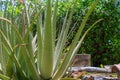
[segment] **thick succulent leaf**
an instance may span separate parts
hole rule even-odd
[[[26,45],[23,45],[22,48],[22,50],[25,52],[21,54],[23,55],[25,56],[23,56],[26,62],[26,64],[30,74],[30,77],[31,75],[33,79],[39,79],[39,75],[36,68],[34,61],[32,61],[29,53],[26,47]],[[15,32],[18,38],[19,42],[19,43],[24,44],[25,44],[22,37],[21,36],[19,32],[15,26],[7,19],[3,18],[0,18],[1,19],[6,21],[11,24],[12,29],[16,31]],[[6,39],[6,41],[7,41],[7,40]]]
[[[29,10],[30,12],[28,4],[25,3],[25,8],[27,19],[27,23],[29,27],[30,25],[30,17]]]
[[[84,19],[83,18],[83,23],[82,21],[81,25],[78,30],[76,35],[75,36],[75,37],[71,45],[70,50],[69,50],[67,55],[64,60],[61,66],[55,74],[53,78],[53,80],[56,80],[61,78],[65,72],[68,67],[70,63],[70,62],[67,61],[72,57],[70,56],[74,55],[72,54],[74,49],[75,49],[76,46],[81,35],[81,33],[83,29],[85,26],[87,20],[89,16],[93,10],[95,6],[98,2],[100,0],[96,0],[96,1],[91,4],[93,5],[90,5],[89,9]]]
[[[7,43],[6,42],[5,39],[3,39],[0,31],[0,35],[1,37],[0,38],[1,40],[0,40],[0,65],[1,65],[1,70],[3,71],[4,74],[6,73],[6,65],[8,60],[8,55],[7,56],[5,50],[3,49],[3,44],[6,44],[7,45]],[[1,30],[0,30],[1,31]],[[3,33],[3,32],[2,32]],[[9,48],[9,47],[8,48]],[[10,50],[10,49],[9,49]]]
[[[10,80],[10,77],[6,76],[2,74],[0,74],[0,79],[6,80]]]
[[[82,43],[84,39],[87,34],[96,24],[102,20],[104,19],[99,19],[101,20],[96,21],[93,25],[88,28],[83,35],[74,49],[71,56],[70,56],[68,60],[65,60],[70,64],[74,57],[75,57],[75,53],[76,55],[78,51],[81,46]],[[67,67],[66,68],[67,70]]]
[[[26,43],[28,42],[27,46],[26,46],[29,52],[29,54],[31,58],[31,59],[33,62],[33,64],[35,60],[34,59],[34,53],[33,55],[34,52],[32,44],[33,37],[31,32],[30,31],[28,39]]]
[[[41,61],[41,66],[40,64],[41,68],[40,66],[41,70],[40,68],[41,76],[46,79],[52,78],[51,77],[53,73],[53,57],[54,59],[53,55],[54,57],[53,50],[53,39],[52,30],[53,32],[52,28],[53,30],[52,26],[53,28],[52,23],[52,17],[51,19],[52,13],[51,15],[52,12],[51,11],[52,5],[51,0],[48,0],[47,3],[47,8],[46,12],[45,16],[46,14],[45,19],[44,34],[43,49],[43,51]]]
[[[52,31],[53,39],[53,43],[52,41],[53,45],[54,57],[54,61],[53,65],[54,63],[53,69],[54,71],[56,66],[57,56],[55,55],[57,55],[55,51],[56,49],[55,44],[56,46],[56,26],[57,18],[56,20],[57,16],[58,6],[58,0],[56,0],[54,8],[53,17],[52,22],[53,28],[52,26],[53,33]]]
[[[53,43],[52,41],[53,45],[53,52],[55,49],[56,37],[56,27],[57,17],[58,5],[58,0],[56,0],[54,8],[53,16],[52,21],[52,31],[53,29],[52,33],[53,37]]]
[[[5,18],[1,17],[0,16],[0,20],[4,20],[11,24],[13,23],[9,20]]]
[[[42,29],[43,25],[42,27],[42,18],[41,14],[40,14],[37,24],[37,45],[38,49],[37,60],[37,64],[40,71],[41,67],[41,60],[42,62],[41,58],[42,60],[43,47],[43,42]]]
[[[54,69],[56,72],[56,68],[59,66],[57,64],[59,63],[58,60],[61,53],[62,49],[64,49],[64,43],[66,39],[67,38],[62,36],[68,33],[65,33],[67,29],[66,30],[66,25],[67,21],[68,13],[67,13],[65,18],[64,21],[61,32],[58,37],[58,40],[55,48],[54,55],[54,61],[55,59],[54,64]]]
[[[14,64],[10,62],[14,62],[16,66],[16,67],[20,73],[20,74],[24,79],[26,77],[24,72],[21,67],[21,66],[18,61],[14,54],[13,55],[12,51],[9,51],[7,47],[3,44],[3,48],[8,56],[8,61],[6,67],[6,75],[10,77],[12,77],[13,73],[14,75],[13,70],[16,68],[12,65]]]
[[[59,38],[58,39],[58,40],[55,52],[55,62],[57,63],[54,64],[56,67],[57,68],[60,62],[60,58],[63,50],[65,48],[65,44],[67,40],[67,36],[69,31],[70,25],[72,18],[73,13],[74,9],[73,11],[74,8],[72,8],[70,15],[69,13],[69,17],[67,20],[68,14],[66,14],[66,17],[64,21],[62,30]],[[56,70],[55,69],[55,71],[56,71]]]
[[[6,67],[5,73],[7,76],[12,77],[13,73],[14,73],[13,70],[13,63],[11,63],[12,61],[9,56],[11,54],[9,50],[8,51],[7,46],[6,48],[4,44],[2,44],[4,52],[8,54],[5,55],[9,57],[8,58],[6,61],[8,61],[4,63],[6,63],[5,69]]]
[[[12,47],[10,43],[4,34],[1,30],[0,28],[0,33],[3,37],[8,46],[11,51],[13,51]]]
[[[14,75],[14,69],[13,71],[14,66],[12,62],[11,64],[12,61],[10,57],[7,62],[6,69],[6,75],[10,77],[12,77],[13,73]]]
[[[36,45],[37,39],[37,34],[33,37],[32,42],[33,54],[36,55],[35,53],[37,50],[37,43]]]

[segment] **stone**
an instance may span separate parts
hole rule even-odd
[[[119,80],[117,78],[105,77],[104,76],[103,80]]]
[[[77,54],[73,60],[73,67],[84,67],[91,66],[91,55],[89,54]]]

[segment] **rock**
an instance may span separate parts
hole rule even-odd
[[[96,76],[95,75],[94,80],[103,80],[103,76]]]
[[[91,55],[89,54],[77,54],[73,60],[73,67],[84,67],[91,66]]]
[[[118,80],[120,80],[120,64],[116,64],[111,67],[113,73],[117,73]]]
[[[119,80],[117,78],[105,77],[104,76],[103,80]]]

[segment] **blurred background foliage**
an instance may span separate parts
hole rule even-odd
[[[101,18],[105,19],[104,20],[95,26],[89,33],[86,37],[78,54],[82,53],[82,54],[86,53],[87,54],[91,54],[92,64],[94,66],[100,66],[100,64],[106,65],[109,64],[113,64],[120,63],[120,0],[100,0],[94,11],[87,22],[85,30],[96,21]],[[26,8],[22,5],[24,5],[24,0],[10,0],[14,2],[5,3],[7,2],[4,0],[2,1],[0,1],[0,16],[3,16],[8,18],[7,15],[8,14],[13,16],[11,20],[19,20],[17,16],[23,16],[20,18],[25,18],[26,14],[23,15],[24,12],[25,14],[24,8]],[[91,3],[94,0],[75,0],[77,1],[76,8],[73,10],[75,11],[73,17],[71,25],[70,35],[68,36],[69,40],[66,44],[66,46],[67,44],[69,49],[69,44],[71,43],[72,39],[78,28],[77,25],[79,25],[82,21],[83,17],[88,9],[88,7]],[[65,16],[67,11],[68,11],[68,5],[70,5],[70,4],[68,0],[61,0],[59,3],[59,4],[58,21],[57,23],[58,27],[57,33],[59,33],[60,28],[61,29],[60,25],[62,25],[64,17]],[[37,0],[28,0],[27,3],[30,4],[28,8],[31,9],[33,8],[31,7],[35,7],[41,5],[41,4],[39,4],[38,5]],[[32,18],[34,19],[35,12],[29,12],[31,17]],[[7,13],[3,15],[3,10],[7,10]],[[35,32],[36,28],[36,26],[34,23],[34,27],[33,31]],[[3,6],[7,4],[9,6],[5,7]],[[33,5],[36,4],[37,2],[37,6]],[[44,5],[44,3],[42,4],[43,5]],[[27,24],[26,22],[25,25]],[[19,22],[21,22],[20,20]],[[76,24],[76,28],[75,26]],[[75,25],[72,25],[73,24]]]
[[[110,64],[115,64],[120,63],[120,0],[100,0],[100,2],[99,3],[90,17],[86,25],[86,29],[94,22],[99,19],[101,18],[105,19],[103,21],[96,25],[96,27],[92,29],[86,37],[78,54],[81,53],[85,54],[83,53],[91,54],[92,64],[94,66],[99,66],[101,64],[105,65]],[[87,8],[93,0],[78,0],[78,3],[76,5],[75,12],[73,18],[72,24],[76,23],[76,25],[80,24],[88,8]],[[67,6],[70,3],[66,4],[68,2],[62,2],[58,5],[60,5],[59,18],[60,22],[64,21],[63,20],[63,16],[65,16],[65,12],[67,11]],[[74,27],[73,31],[71,33],[70,38],[68,42],[68,45],[71,41],[73,36],[77,29],[77,27]],[[71,25],[72,29],[74,25]],[[77,20],[77,24],[76,22]],[[60,24],[59,22],[58,24]]]

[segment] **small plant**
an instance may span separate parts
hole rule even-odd
[[[73,13],[74,13],[74,7],[75,1],[71,4],[70,8],[66,14],[62,27],[62,28],[59,34],[56,34],[57,29],[58,29],[56,24],[57,20],[58,2],[58,0],[54,1],[54,5],[51,4],[53,4],[52,0],[48,0],[45,2],[40,2],[39,1],[40,5],[32,4],[33,6],[34,7],[30,8],[28,3],[24,3],[25,8],[22,12],[22,15],[21,15],[14,17],[13,15],[9,15],[5,9],[4,16],[7,18],[0,17],[0,26],[1,24],[0,31],[0,61],[1,67],[0,74],[0,78],[4,80],[60,80],[68,68],[73,58],[79,49],[83,40],[90,29],[99,22],[101,21],[101,19],[97,21],[82,35],[81,34],[84,27],[89,16],[92,12],[95,6],[98,2],[99,0],[94,1],[89,7],[89,9],[80,26],[72,42],[69,46],[69,51],[68,49],[65,53],[64,51],[66,47],[65,44],[68,38],[67,37],[70,29],[70,25]],[[33,31],[33,27],[36,27],[36,31],[34,33]]]

